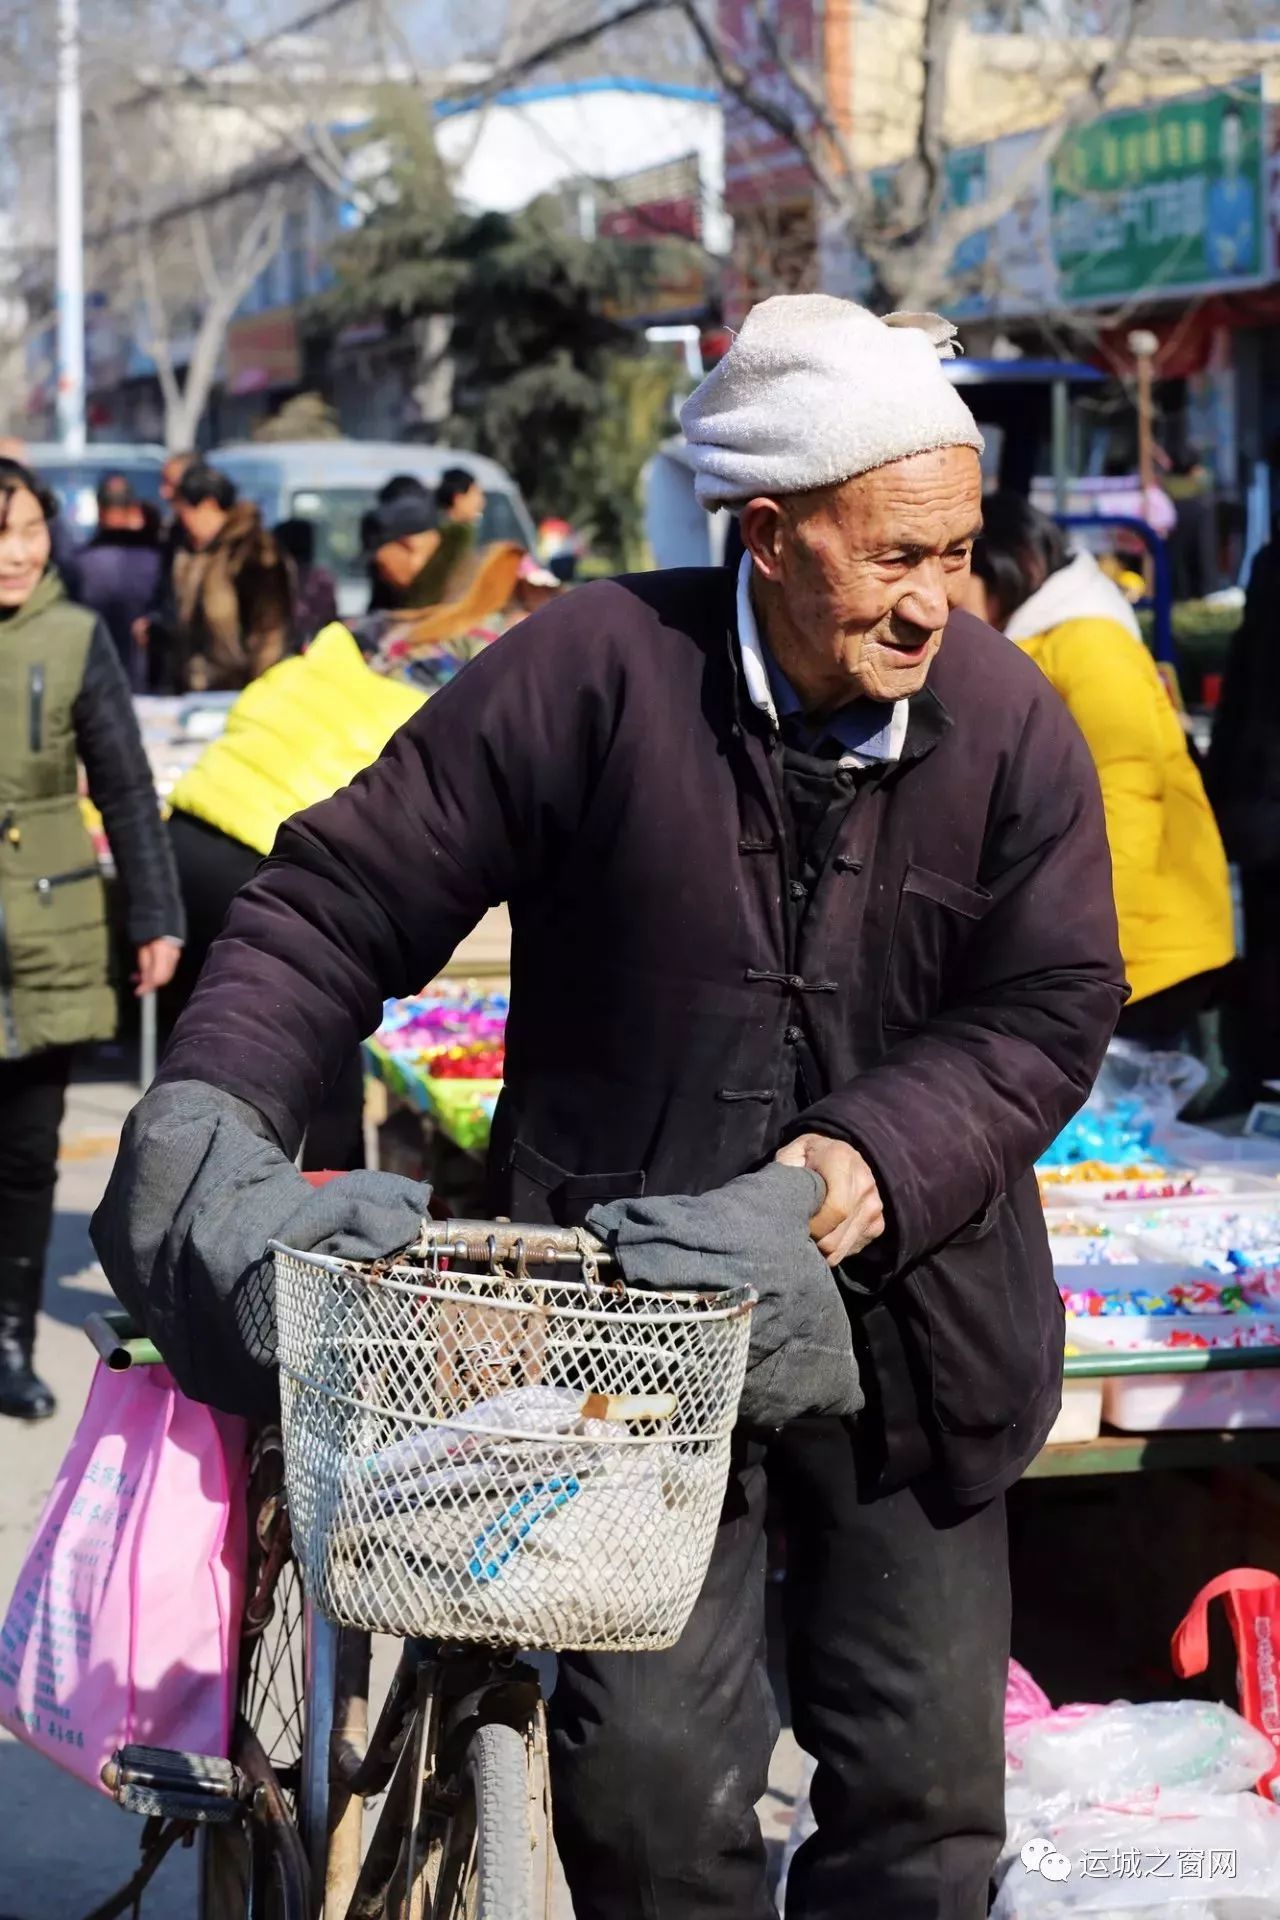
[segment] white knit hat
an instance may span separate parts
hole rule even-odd
[[[892,314],[883,320],[851,302],[828,295],[776,295],[753,308],[727,354],[682,405],[680,419],[693,456],[698,501],[709,510],[766,493],[783,495],[839,482],[919,453],[955,446],[983,449],[984,442],[970,411],[944,373],[940,361],[955,354],[956,329],[935,314]]]

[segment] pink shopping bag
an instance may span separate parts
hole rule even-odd
[[[163,1367],[143,1367],[115,1373],[99,1363],[79,1426],[38,1524],[0,1632],[0,1722],[86,1783],[101,1788],[101,1766],[122,1744],[139,1743],[226,1756],[235,1704],[239,1627],[244,1595],[246,1424],[185,1398]]]

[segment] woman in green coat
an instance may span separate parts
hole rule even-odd
[[[117,1000],[110,976],[111,945],[102,878],[80,811],[77,762],[84,765],[91,797],[103,817],[124,894],[129,940],[137,954],[136,991],[152,992],[172,977],[184,927],[176,878],[124,672],[107,630],[93,613],[69,603],[51,560],[52,499],[23,465],[0,458],[0,1224],[0,1414],[27,1420],[48,1417],[55,1401],[33,1370],[34,1339],[53,1205],[59,1134],[74,1047],[114,1036]]]

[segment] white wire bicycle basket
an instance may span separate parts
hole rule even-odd
[[[602,1255],[586,1235],[554,1229],[429,1222],[412,1252],[371,1266],[275,1247],[275,1286],[287,1486],[295,1545],[312,1602],[337,1624],[392,1634],[546,1649],[639,1650],[670,1646],[682,1632],[706,1572],[722,1504],[755,1296],[749,1288],[709,1292],[631,1290],[601,1275]]]

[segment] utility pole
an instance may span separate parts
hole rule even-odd
[[[57,147],[57,427],[59,440],[69,453],[79,454],[85,447],[85,382],[83,196],[80,78],[79,0],[58,0],[56,141]]]
[[[1150,493],[1156,483],[1154,451],[1154,399],[1153,388],[1154,360],[1159,348],[1157,335],[1141,328],[1128,334],[1128,345],[1135,358],[1137,378],[1137,410],[1139,465],[1140,482],[1143,494],[1143,518],[1149,518]]]

